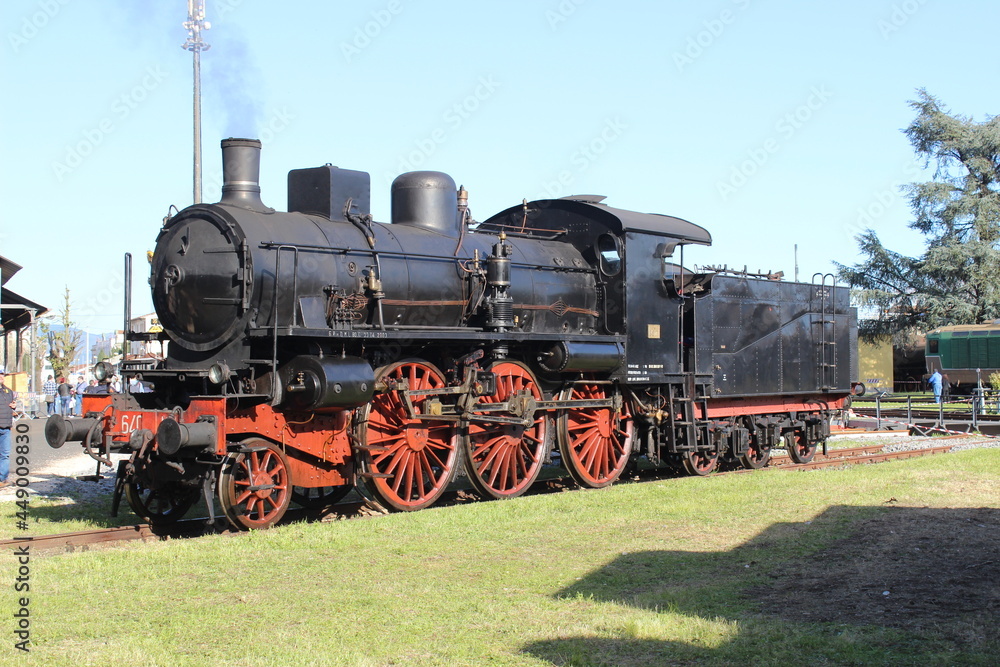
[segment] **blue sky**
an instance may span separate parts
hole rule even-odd
[[[269,206],[285,209],[287,171],[329,163],[372,172],[372,208],[377,220],[388,219],[390,181],[403,170],[432,169],[448,172],[469,190],[473,215],[480,220],[524,199],[582,193],[603,194],[614,207],[679,216],[711,230],[716,244],[686,256],[688,262],[793,273],[795,243],[802,280],[858,259],[854,236],[869,225],[895,250],[917,255],[922,238],[907,228],[911,213],[897,186],[927,178],[901,131],[914,117],[908,103],[922,86],[956,112],[982,120],[1000,110],[994,43],[999,11],[993,2],[923,0],[811,2],[728,0],[705,2],[566,0],[463,2],[448,0],[300,1],[207,0],[209,50],[203,56],[205,201],[218,200],[221,172],[218,142],[229,135],[262,137],[262,198]],[[191,54],[183,50],[185,0],[8,0],[0,6],[2,82],[0,253],[25,267],[8,286],[56,310],[69,285],[75,322],[96,333],[120,327],[122,255],[136,256],[134,313],[151,311],[144,258],[170,205],[184,207],[192,202],[191,135]]]

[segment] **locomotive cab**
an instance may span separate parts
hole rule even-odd
[[[624,365],[613,377],[639,382],[660,382],[684,371],[683,339],[685,296],[667,287],[663,279],[664,262],[679,247],[689,244],[711,245],[711,236],[708,231],[683,219],[665,215],[641,213],[610,207],[603,203],[604,196],[575,195],[559,199],[535,201],[505,210],[484,222],[479,229],[493,231],[526,229],[537,235],[555,234],[579,250],[593,268],[600,314],[599,333],[624,336],[627,353]]]

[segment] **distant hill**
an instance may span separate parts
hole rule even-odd
[[[81,336],[81,344],[76,350],[71,365],[75,366],[94,362],[101,356],[111,356],[111,349],[118,341],[118,332],[110,332],[99,334],[71,327],[71,331],[79,332]],[[54,333],[62,332],[64,328],[62,325],[53,325],[49,329]],[[45,345],[47,354],[48,341],[43,338],[39,330],[39,344]]]

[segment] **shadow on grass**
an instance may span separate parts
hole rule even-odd
[[[745,544],[726,552],[709,553],[662,551],[627,553],[559,593],[558,598],[622,604],[659,613],[667,624],[685,625],[684,619],[727,622],[738,633],[714,649],[699,645],[696,630],[691,641],[656,640],[627,626],[606,636],[569,637],[532,643],[524,651],[557,665],[632,665],[740,662],[763,657],[763,662],[805,664],[820,662],[875,664],[991,664],[1000,646],[1000,510],[991,508],[951,509],[877,507],[832,507],[809,523],[775,524]],[[672,636],[686,635],[673,629]]]
[[[62,524],[83,522],[90,528],[102,528],[134,524],[139,521],[123,500],[118,517],[109,517],[115,478],[114,472],[103,469],[101,481],[80,480],[75,477],[47,474],[33,474],[28,488],[29,500],[27,512],[32,528],[43,528],[38,534],[62,532]],[[12,516],[19,510],[13,490],[7,489],[0,498],[3,514]]]

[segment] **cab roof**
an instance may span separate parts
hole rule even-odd
[[[706,229],[680,218],[659,214],[643,213],[610,207],[603,203],[604,196],[594,195],[574,195],[557,199],[538,200],[511,207],[491,217],[481,224],[477,231],[522,231],[526,233],[565,232],[574,235],[596,224],[613,233],[620,234],[627,231],[638,232],[675,239],[682,243],[712,245],[711,235]]]

